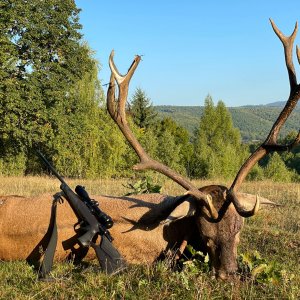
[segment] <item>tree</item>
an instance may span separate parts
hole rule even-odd
[[[58,134],[55,139],[55,143],[52,148],[54,152],[53,159],[57,168],[62,172],[70,176],[91,177],[95,177],[101,169],[100,164],[102,155],[99,150],[101,141],[103,138],[104,132],[100,130],[100,123],[105,120],[104,111],[100,108],[103,104],[104,98],[103,92],[98,77],[98,64],[95,60],[93,68],[84,74],[83,78],[75,83],[70,91],[70,98],[69,109],[64,113],[64,117],[58,124]]]
[[[279,154],[276,151],[270,158],[270,159],[264,171],[265,177],[269,179],[271,179],[276,182],[290,182],[292,178],[293,174],[287,168],[284,162],[281,158]]]
[[[154,109],[149,99],[146,94],[141,88],[137,88],[133,95],[131,100],[130,103],[130,112],[133,120],[136,125],[141,128],[147,128],[151,126],[155,121],[157,114]]]
[[[300,145],[299,145],[295,147],[290,151],[286,152],[284,152],[280,155],[288,169],[295,170],[296,174],[300,174],[300,149]],[[287,136],[281,141],[279,142],[282,144],[288,144],[292,143],[295,139],[298,133],[294,129],[294,131],[289,132]]]
[[[27,151],[31,146],[42,147],[50,155],[59,154],[56,147],[57,139],[63,132],[63,126],[74,118],[77,104],[76,94],[72,92],[76,84],[82,80],[87,73],[94,69],[94,61],[91,57],[88,47],[82,44],[79,30],[81,26],[78,21],[78,10],[73,0],[62,1],[58,0],[41,1],[37,0],[27,1],[15,0],[17,1],[0,0],[0,39],[1,43],[0,54],[1,65],[0,78],[0,112],[2,116],[0,123],[0,146],[1,150],[0,161],[3,167],[1,171],[11,174],[12,170],[9,166],[11,158],[20,158],[21,165],[17,166],[18,172],[24,172],[27,164]]]
[[[190,137],[188,131],[176,123],[171,117],[166,117],[161,120],[155,124],[154,129],[158,139],[157,154],[158,159],[163,160],[167,165],[172,166],[179,171],[189,174],[189,166],[193,150],[193,146],[190,142]]]
[[[195,132],[195,137],[193,142],[194,148],[194,153],[192,165],[192,176],[209,178],[216,177],[224,178],[233,177],[236,173],[246,155],[246,150],[241,143],[241,137],[238,129],[234,128],[231,116],[223,102],[220,100],[215,108],[212,98],[208,95],[205,100],[205,104],[203,114],[200,120],[199,125]]]
[[[180,152],[182,148],[182,145],[176,143],[174,136],[172,135],[170,131],[163,131],[158,137],[158,142],[157,153],[158,159],[169,167],[178,171],[180,171],[184,169],[180,163],[181,157]]]

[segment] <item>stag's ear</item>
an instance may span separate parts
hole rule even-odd
[[[274,202],[273,202],[266,198],[258,196],[253,194],[243,193],[238,192],[237,195],[237,197],[241,205],[247,210],[251,209],[255,205],[257,198],[258,197],[260,204],[260,206],[266,205],[279,206],[281,205]]]
[[[165,220],[161,221],[161,224],[168,224],[171,222],[182,218],[191,216],[195,214],[196,210],[196,204],[192,201],[184,201],[184,202],[177,206],[169,215]]]

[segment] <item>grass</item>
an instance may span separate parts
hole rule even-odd
[[[67,263],[55,264],[52,274],[56,281],[50,282],[39,282],[35,273],[25,262],[0,262],[0,299],[300,299],[300,278],[299,269],[300,247],[300,223],[299,219],[300,207],[300,184],[281,184],[269,182],[244,183],[242,189],[246,192],[257,193],[283,205],[281,208],[264,209],[256,216],[246,220],[239,248],[239,253],[253,253],[257,250],[267,263],[275,262],[281,273],[281,280],[271,283],[260,283],[250,278],[228,282],[213,279],[209,273],[203,273],[199,270],[188,268],[181,272],[170,271],[166,263],[160,263],[156,265],[132,266],[124,273],[113,276],[107,276],[100,272],[97,262],[93,262],[84,270]],[[53,193],[59,191],[59,184],[57,180],[44,177],[0,177],[0,195],[15,194],[29,196],[48,192]],[[83,184],[91,194],[99,194],[122,195],[129,191],[123,186],[128,180],[98,179],[100,180],[67,180],[71,187],[79,183]],[[179,194],[184,191],[171,181],[165,181],[162,193]],[[200,181],[195,183],[200,186],[213,183]]]

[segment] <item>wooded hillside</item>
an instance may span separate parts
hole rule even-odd
[[[264,140],[269,132],[274,122],[282,109],[281,102],[277,102],[277,106],[270,105],[248,106],[234,107],[228,108],[232,116],[234,126],[240,130],[243,142],[249,142],[257,140]],[[197,127],[204,108],[200,106],[155,106],[156,111],[157,110],[160,117],[171,117],[180,125],[187,129],[192,134]],[[290,116],[281,132],[283,137],[293,130],[299,130],[300,109],[298,107]]]

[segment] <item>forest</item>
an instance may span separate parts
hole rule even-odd
[[[0,76],[0,175],[31,175],[46,173],[35,154],[35,149],[41,150],[62,175],[74,178],[126,177],[133,176],[132,165],[137,161],[137,157],[107,113],[105,103],[105,89],[99,79],[101,72],[100,62],[96,61],[92,50],[84,40],[80,30],[79,10],[73,1],[44,1],[33,0],[29,2],[19,1],[1,1],[0,20],[1,27],[0,36],[1,43],[0,52],[1,67]],[[214,102],[211,96],[206,97],[204,107],[198,107],[201,112],[198,116],[185,114],[180,117],[176,114],[167,115],[168,110],[177,108],[154,107],[146,92],[138,86],[129,98],[127,114],[135,134],[151,156],[191,178],[209,179],[214,178],[232,179],[243,162],[255,148],[257,140],[261,141],[267,135],[267,131],[279,112],[277,108],[262,110],[258,108],[234,108],[228,109],[222,101]],[[300,156],[297,148],[291,152],[280,155],[275,153],[253,169],[247,179],[256,180],[267,178],[277,181],[299,181],[300,166],[299,162]],[[283,139],[288,140],[295,136],[294,127],[288,123]],[[300,111],[296,111],[289,122],[295,122]],[[237,124],[244,123],[243,129]],[[244,118],[251,114],[252,119]]]
[[[253,141],[263,141],[266,137],[271,129],[272,126],[282,109],[285,102],[278,102],[265,105],[253,105],[234,107],[227,107],[231,115],[234,127],[238,128],[241,133],[242,141],[245,143],[253,143]],[[155,106],[156,109],[161,117],[171,117],[179,124],[188,130],[192,134],[197,126],[202,115],[204,107],[202,106],[177,106],[165,105],[163,106]],[[280,136],[284,137],[294,130],[298,131],[300,114],[299,106],[294,110],[281,130]]]

